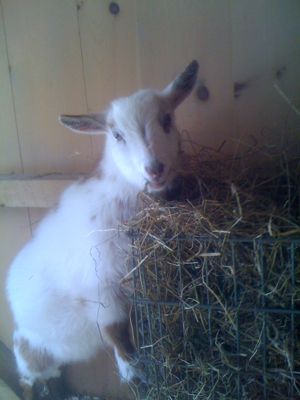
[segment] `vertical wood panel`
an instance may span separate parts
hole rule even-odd
[[[110,1],[106,0],[84,1],[79,10],[79,19],[84,66],[87,91],[88,105],[93,111],[104,109],[114,98],[130,94],[137,89],[136,56],[136,29],[135,0],[128,0],[118,1],[120,8],[119,14],[114,16],[109,11],[109,7]]]
[[[254,143],[252,138],[259,135],[265,120],[264,110],[269,98],[269,90],[271,79],[270,71],[268,70],[267,43],[267,33],[266,20],[267,10],[265,1],[257,0],[252,1],[251,7],[247,7],[247,0],[233,0],[231,4],[232,48],[232,62],[233,80],[232,85],[236,84],[245,84],[245,88],[239,92],[235,102],[234,122],[236,135],[235,151],[239,152],[243,151]]]
[[[22,166],[18,144],[18,137],[14,111],[14,106],[9,71],[9,61],[7,57],[6,36],[4,19],[3,17],[2,4],[0,0],[0,86],[1,90],[0,101],[0,169],[1,173],[18,173],[22,172]]]
[[[300,81],[299,77],[300,65],[300,2],[297,0],[287,0],[283,2],[279,0],[266,0],[268,11],[267,17],[268,39],[269,44],[268,49],[269,62],[274,76],[279,67],[282,73],[275,82],[279,87],[298,110],[298,114],[294,111],[272,85],[272,93],[276,101],[273,108],[274,112],[272,115],[281,116],[281,122],[279,119],[279,135],[280,143],[286,147],[288,152],[298,156],[300,152]]]
[[[119,14],[114,16],[109,11],[110,0],[96,0],[92,1],[78,2],[78,17],[83,58],[86,87],[87,105],[89,111],[97,112],[102,111],[107,107],[112,100],[118,97],[128,95],[137,90],[136,45],[136,17],[135,0],[122,0],[118,1],[120,8]],[[93,157],[97,159],[104,141],[104,138],[93,137]]]
[[[66,130],[59,126],[57,120],[59,113],[80,112],[85,108],[82,66],[76,11],[76,3],[72,0],[57,0],[45,1],[29,0],[25,2],[21,0],[3,0],[4,17],[6,21],[8,50],[11,66],[11,73],[16,105],[16,113],[25,172],[32,173],[40,173],[52,171],[71,171],[86,170],[89,166],[91,154],[91,147],[89,138],[69,134]]]
[[[282,73],[282,81],[283,89],[287,91],[289,96],[300,106],[300,81],[299,77],[300,59],[300,4],[299,0],[287,0],[283,2],[280,0],[266,0],[267,8],[267,20],[268,54],[270,64],[274,71],[276,67],[285,67]]]
[[[142,85],[162,88],[183,69],[190,60],[197,58],[200,64],[200,79],[204,81],[210,92],[210,99],[205,103],[200,101],[194,96],[189,98],[180,109],[179,116],[180,125],[189,131],[192,137],[200,143],[218,147],[227,135],[231,134],[232,103],[230,35],[231,31],[230,22],[229,1],[219,1],[191,0],[185,1],[177,0],[151,1],[143,0],[138,2],[138,12],[137,21],[138,25],[139,55]]]
[[[233,0],[232,5],[232,38],[233,72],[234,81],[246,83],[246,88],[242,91],[240,96],[235,102],[234,122],[237,135],[236,152],[242,152],[242,145],[251,146],[256,142],[260,146],[264,144],[271,146],[277,145],[282,150],[291,150],[291,146],[287,147],[289,137],[294,143],[299,129],[299,118],[291,114],[288,106],[276,91],[274,87],[275,82],[280,85],[296,103],[300,104],[300,86],[298,77],[300,65],[300,48],[299,44],[300,30],[299,18],[300,10],[300,2],[292,0],[287,0],[286,2],[269,0],[253,0],[250,8],[248,0]],[[276,78],[276,71],[280,70],[284,65],[286,69],[279,82]],[[291,123],[287,125],[287,116]]]
[[[23,168],[18,140],[18,134],[14,106],[14,101],[10,77],[10,68],[8,56],[6,28],[1,0],[0,1],[0,103],[0,169],[1,173],[14,174],[23,172]],[[5,287],[7,271],[7,267],[10,263],[17,252],[30,237],[30,230],[28,224],[28,214],[26,209],[17,210],[0,208],[0,256],[1,260],[0,271],[0,318],[2,322],[0,325],[0,339],[8,346],[12,346],[12,335],[13,325],[12,316],[7,303],[5,292]]]

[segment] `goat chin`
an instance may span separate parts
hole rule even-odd
[[[164,91],[143,90],[128,97],[115,100],[106,113],[74,116],[61,116],[60,122],[75,132],[95,134],[106,133],[107,139],[103,160],[89,179],[75,183],[65,190],[56,209],[49,212],[39,225],[31,240],[16,257],[9,270],[7,284],[7,294],[15,320],[14,347],[18,369],[22,383],[31,386],[38,379],[46,379],[60,375],[60,365],[91,359],[102,346],[112,346],[121,380],[144,379],[134,358],[135,350],[129,325],[129,310],[128,299],[121,283],[123,278],[129,271],[126,261],[129,250],[129,238],[121,226],[135,215],[139,206],[138,195],[149,177],[151,190],[156,193],[163,191],[171,179],[170,171],[176,171],[180,150],[180,138],[174,122],[174,110],[191,91],[196,80],[198,65],[194,60]]]

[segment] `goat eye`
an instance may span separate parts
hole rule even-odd
[[[172,122],[172,118],[170,114],[165,114],[162,119],[161,124],[165,132],[168,133],[170,132],[170,130]]]
[[[119,131],[115,130],[113,130],[112,133],[115,139],[120,142],[120,141],[124,141],[125,142],[124,138],[123,137],[120,133]]]

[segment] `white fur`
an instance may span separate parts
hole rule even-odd
[[[63,193],[57,209],[50,212],[39,225],[32,239],[16,257],[9,271],[7,286],[7,292],[17,327],[15,336],[25,338],[34,349],[44,349],[56,359],[53,368],[39,373],[30,370],[15,346],[15,352],[19,371],[23,380],[31,384],[38,378],[47,378],[58,375],[58,368],[61,364],[89,359],[96,353],[99,347],[110,342],[105,333],[105,326],[128,319],[127,301],[120,289],[120,280],[128,272],[125,261],[129,248],[129,239],[119,226],[135,214],[137,207],[137,196],[153,178],[147,172],[145,168],[154,160],[158,160],[166,166],[154,189],[163,190],[175,174],[179,151],[179,135],[173,122],[170,133],[165,133],[158,119],[167,112],[173,117],[174,108],[165,93],[146,90],[113,102],[105,116],[107,139],[105,152],[102,163],[98,166],[95,176],[83,183],[79,182],[72,185]],[[122,379],[128,380],[136,376],[136,368],[119,357],[115,348],[116,357]],[[101,131],[101,124],[94,120],[89,132]],[[117,140],[113,135],[116,130],[121,134],[124,140]]]

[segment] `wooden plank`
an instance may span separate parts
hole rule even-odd
[[[300,81],[299,77],[300,65],[300,4],[299,0],[287,0],[283,2],[279,0],[266,0],[268,9],[267,20],[267,32],[269,44],[268,49],[269,64],[272,74],[276,76],[276,85],[280,90],[279,92],[273,84],[271,89],[273,98],[273,106],[270,112],[270,119],[280,132],[279,137],[279,141],[285,146],[284,150],[298,157],[300,152]],[[293,104],[294,109],[292,109],[289,103]]]
[[[12,389],[0,378],[0,397],[1,399],[10,400],[21,400],[21,394],[19,398]]]
[[[66,187],[70,185],[74,180],[61,178],[63,179],[27,178],[8,178],[2,177],[0,180],[0,205],[3,207],[25,207],[46,208],[50,208],[56,205],[60,195]]]
[[[78,2],[78,17],[80,37],[82,49],[88,111],[97,112],[105,110],[111,101],[120,96],[128,95],[137,90],[138,84],[137,66],[136,45],[136,17],[135,0],[122,0],[118,1],[120,9],[119,14],[113,16],[109,11],[110,0],[95,0],[91,1]],[[98,159],[101,153],[103,147],[104,137],[92,137],[93,147],[93,159]]]
[[[5,23],[3,15],[2,3],[0,1],[0,85],[1,89],[0,96],[0,169],[1,173],[18,173],[22,172],[22,166],[18,144],[18,135],[14,111],[14,107],[12,89],[10,79],[10,69],[7,51],[6,40]]]
[[[204,145],[215,147],[219,147],[225,138],[231,134],[232,128],[232,106],[233,102],[231,80],[231,51],[230,1],[226,0],[222,1],[190,0],[186,1],[178,0],[151,0],[153,1],[143,0],[137,2],[137,19],[138,53],[142,86],[162,88],[193,59],[197,59],[200,64],[200,74],[199,79],[203,81],[209,90],[210,96],[208,102],[201,102],[193,93],[178,111],[178,123],[180,128],[188,131],[192,139]]]
[[[21,150],[19,146],[17,124],[14,106],[14,96],[11,78],[11,69],[7,44],[6,22],[4,16],[2,3],[0,0],[0,108],[0,169],[1,173],[16,174],[23,172],[23,166],[21,156]],[[7,267],[19,248],[30,238],[30,234],[28,214],[26,209],[13,210],[7,209],[0,209],[0,256],[1,260],[0,273],[0,314],[2,323],[0,325],[0,337],[8,346],[12,346],[12,333],[13,325],[12,316],[7,304],[5,296],[5,287]],[[11,385],[10,363],[1,348],[1,353],[0,357],[1,363],[0,370],[0,376]]]
[[[296,0],[290,0],[283,2],[279,0],[253,0],[250,8],[248,0],[235,0],[231,2],[232,36],[232,58],[233,78],[235,82],[245,83],[245,87],[235,101],[234,114],[234,122],[236,134],[236,154],[256,144],[262,147],[273,148],[278,147],[277,152],[295,150],[294,144],[300,128],[299,117],[291,112],[289,107],[275,90],[274,86],[277,82],[296,104],[300,104],[299,87],[300,50],[299,45],[300,26],[299,22],[300,12],[300,3]],[[285,67],[279,82],[276,77],[276,71],[280,71],[282,67]],[[265,153],[261,152],[261,157],[265,157]],[[299,137],[298,139],[298,153],[299,151]]]
[[[85,94],[80,43],[78,29],[76,2],[72,0],[53,0],[49,1],[29,0],[2,0],[6,30],[8,50],[11,68],[11,78],[15,97],[16,115],[19,132],[21,149],[25,173],[35,174],[53,171],[74,172],[83,172],[90,169],[93,162],[91,158],[91,138],[73,134],[58,124],[58,116],[62,113],[80,113],[86,110]]]
[[[95,1],[81,2],[81,6],[78,11],[78,16],[86,82],[88,107],[93,111],[101,111],[107,107],[110,101],[118,97],[130,94],[137,89],[136,47],[135,10],[135,0],[125,0],[117,1],[120,7],[120,11],[118,15],[112,15],[109,11],[109,7],[110,1],[106,0],[93,0]]]
[[[270,106],[270,89],[272,77],[268,68],[268,51],[266,18],[268,11],[265,0],[253,0],[250,8],[248,0],[233,0],[231,9],[232,41],[232,60],[233,80],[232,84],[236,83],[244,85],[243,89],[237,92],[237,96],[235,100],[234,115],[235,137],[235,152],[240,153],[249,147],[253,146],[256,137],[260,135],[260,131],[264,125],[267,126],[266,115],[267,111]]]

